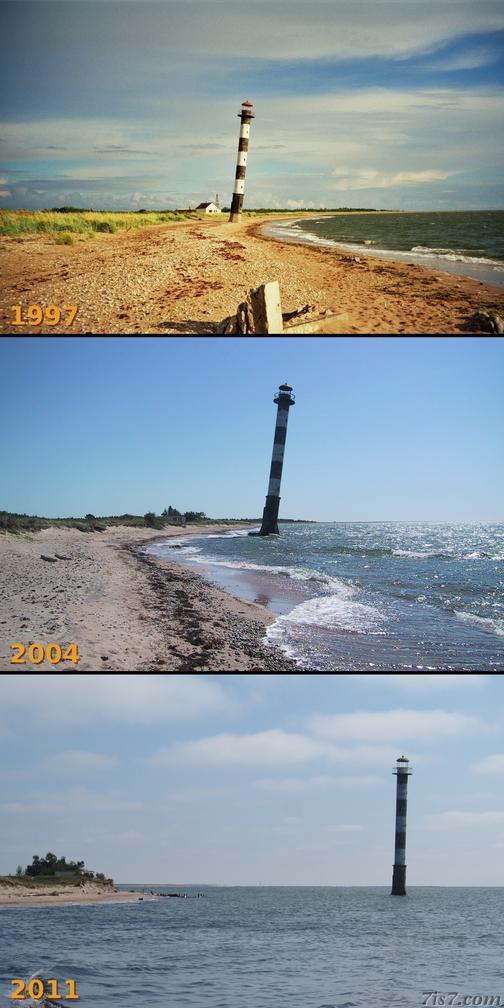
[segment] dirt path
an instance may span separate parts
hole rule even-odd
[[[109,333],[192,334],[213,332],[211,324],[233,313],[250,288],[273,279],[279,279],[283,309],[288,312],[307,302],[349,314],[349,323],[331,328],[334,333],[461,333],[468,317],[477,310],[504,312],[504,292],[477,281],[378,258],[354,257],[336,251],[276,242],[260,235],[260,218],[235,225],[213,220],[163,226],[102,237],[71,246],[58,246],[43,238],[23,240],[3,239],[0,266],[4,282],[0,302],[0,332],[21,335],[63,333],[68,335]],[[78,305],[79,311],[72,326],[12,326],[11,305]]]

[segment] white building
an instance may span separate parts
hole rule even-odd
[[[215,203],[211,202],[204,202],[199,204],[196,208],[197,211],[204,211],[206,214],[219,213],[221,212],[219,207]]]

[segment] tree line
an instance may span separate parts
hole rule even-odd
[[[85,861],[67,861],[65,856],[61,857],[57,857],[53,852],[48,852],[44,858],[34,854],[31,865],[28,865],[24,871],[21,865],[18,865],[16,874],[19,878],[24,875],[29,877],[46,876],[54,876],[58,872],[66,872],[81,876],[82,878],[104,882],[112,882],[112,879],[107,879],[103,873],[87,871],[84,871]]]

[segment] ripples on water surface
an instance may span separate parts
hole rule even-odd
[[[304,667],[322,671],[397,670],[424,670],[504,671],[504,524],[378,523],[323,523],[282,525],[280,537],[252,537],[243,532],[180,540],[175,551],[172,544],[147,546],[147,551],[202,565],[202,571],[228,589],[267,606],[281,615],[268,631],[268,638]]]
[[[412,888],[406,898],[391,898],[388,888],[322,888],[301,887],[227,888],[209,887],[205,899],[164,899],[153,903],[81,905],[72,907],[0,909],[0,927],[3,933],[0,985],[5,1005],[10,1004],[10,977],[26,977],[39,968],[52,976],[75,978],[82,1008],[265,1008],[422,1008],[424,991],[458,991],[462,994],[502,994],[504,1003],[504,941],[502,929],[502,888]]]

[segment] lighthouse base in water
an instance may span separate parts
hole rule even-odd
[[[261,528],[258,534],[262,536],[271,535],[279,535],[278,520],[280,497],[268,495],[266,498],[266,503],[264,508]]]
[[[391,895],[406,895],[406,864],[395,864],[393,867],[393,874]]]

